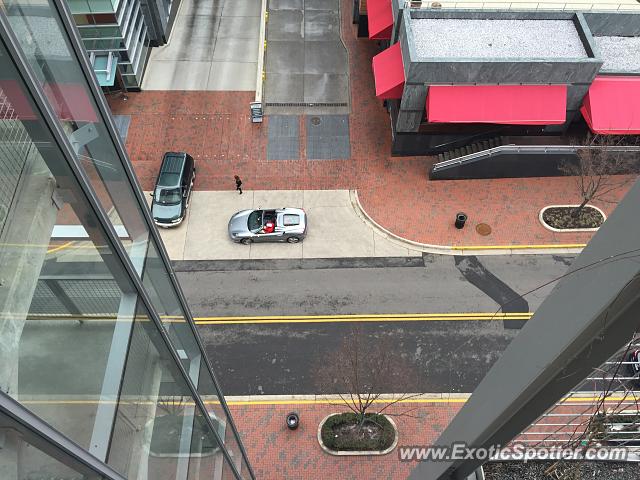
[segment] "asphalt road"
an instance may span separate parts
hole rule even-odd
[[[495,312],[500,306],[504,312],[533,312],[550,291],[552,284],[522,298],[521,295],[564,274],[573,258],[541,255],[466,257],[427,255],[416,259],[364,259],[272,261],[179,262],[175,265],[179,279],[195,317],[429,313],[464,313]],[[337,321],[328,323],[279,324],[200,325],[199,329],[226,395],[336,393],[318,380],[318,371],[346,335],[350,334],[355,324]],[[387,337],[408,369],[406,391],[437,392],[471,392],[521,327],[520,321],[435,321],[387,322],[383,321],[358,323],[364,338],[371,342]]]

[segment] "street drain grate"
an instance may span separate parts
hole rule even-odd
[[[482,236],[486,236],[490,234],[492,230],[490,226],[488,224],[484,223],[481,223],[477,224],[476,229],[477,233]]]

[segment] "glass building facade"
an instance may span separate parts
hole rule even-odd
[[[164,45],[167,41],[179,6],[180,0],[66,0],[69,6],[99,83],[103,87],[112,87],[139,90],[152,46]]]
[[[90,55],[90,59],[101,87],[113,87],[116,81],[116,71],[119,72],[122,85],[127,88],[136,88],[140,87],[149,52],[150,38],[139,0],[67,0],[85,47]]]
[[[64,0],[3,0],[0,5],[0,476],[1,480],[44,479],[254,479],[253,473],[182,294],[147,207],[68,8]]]

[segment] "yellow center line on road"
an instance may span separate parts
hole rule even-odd
[[[54,253],[56,252],[67,248],[74,244],[73,240],[62,245],[50,249],[45,253],[49,254]]]
[[[236,316],[214,317],[193,317],[196,325],[271,324],[318,323],[362,323],[414,322],[437,321],[441,322],[454,321],[476,321],[529,320],[534,313],[506,313],[482,312],[480,313],[432,313],[410,314],[365,314],[343,315],[305,315],[283,316],[250,316],[242,317]],[[74,316],[30,315],[28,320],[43,321],[71,321],[98,322],[133,321],[130,317],[119,319],[112,315],[98,316]],[[185,321],[183,317],[166,315],[159,318],[165,323],[181,323]],[[149,320],[140,318],[136,321],[147,321]]]
[[[195,317],[194,320],[197,325],[243,324],[305,323],[344,323],[367,322],[407,322],[440,321],[487,321],[510,320],[529,320],[534,313],[492,313],[440,313],[418,314],[385,314],[351,315],[279,316],[228,317]]]

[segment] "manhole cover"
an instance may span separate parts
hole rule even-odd
[[[481,223],[476,226],[476,232],[482,236],[486,236],[490,234],[491,232],[491,228],[488,224],[484,223]]]
[[[319,117],[315,116],[311,118],[311,124],[315,126],[320,125],[321,121],[321,119]]]

